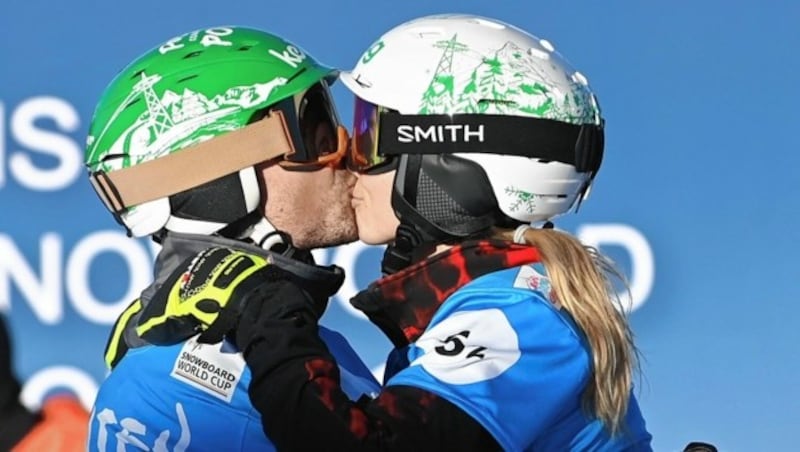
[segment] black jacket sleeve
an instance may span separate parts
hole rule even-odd
[[[456,406],[436,395],[418,388],[405,386],[387,386],[375,400],[365,396],[356,402],[350,401],[340,387],[340,375],[335,361],[318,335],[318,328],[315,317],[301,313],[281,315],[273,313],[270,318],[261,317],[257,324],[247,333],[245,357],[252,374],[249,392],[253,405],[261,413],[264,431],[280,450],[416,451],[443,450],[476,451],[501,449],[494,438],[476,421]]]
[[[20,385],[14,374],[12,364],[11,343],[4,320],[0,315],[0,450],[9,450],[27,434],[39,420],[39,416],[28,411],[19,401]]]

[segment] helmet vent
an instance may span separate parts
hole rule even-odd
[[[237,51],[247,51],[251,49],[253,47],[251,46],[247,45],[238,48]]]
[[[139,77],[145,72],[144,69],[141,69],[141,70],[134,72],[130,78],[133,79],[141,78]]]
[[[539,39],[539,44],[545,49],[550,52],[554,52],[555,50],[554,46],[548,40],[544,39]]]
[[[141,99],[141,97],[136,97],[136,98],[132,100],[126,104],[123,110],[129,108],[140,101]]]
[[[182,58],[184,59],[188,59],[193,58],[198,56],[203,52],[201,51],[195,51],[187,54]]]
[[[587,78],[581,73],[577,71],[573,73],[571,77],[573,81],[580,84],[584,86],[588,86],[589,83]]]
[[[126,154],[119,153],[117,154],[109,154],[102,157],[100,161],[103,162],[107,162],[112,160],[126,157]]]
[[[182,83],[187,81],[198,77],[197,73],[186,77],[184,77],[177,81],[177,83]]]
[[[421,38],[440,36],[444,33],[444,30],[438,27],[423,26],[425,27],[415,27],[408,30],[408,34]]]
[[[481,18],[474,18],[469,21],[482,26],[499,30],[507,28],[502,24],[489,20]]]
[[[550,53],[533,47],[528,48],[528,54],[533,57],[543,60],[549,60],[550,56]]]
[[[501,108],[505,107],[506,108],[516,108],[518,103],[512,100],[500,99],[488,99],[484,98],[477,101],[479,107],[485,107],[489,105],[493,105]]]

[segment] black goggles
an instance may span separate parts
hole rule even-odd
[[[287,169],[306,170],[312,170],[327,166],[338,166],[345,156],[348,138],[345,127],[341,126],[326,82],[322,81],[315,84],[303,93],[287,98],[277,104],[272,108],[281,110],[284,114],[289,125],[286,132],[294,145],[295,151],[284,156],[280,164]]]
[[[481,153],[519,156],[549,161],[555,161],[572,165],[580,172],[590,172],[593,177],[601,165],[604,143],[603,125],[588,124],[578,125],[547,119],[516,116],[483,114],[423,115],[405,115],[371,103],[356,96],[352,143],[347,156],[347,166],[351,171],[372,174],[394,169],[395,157],[404,154],[428,155],[462,153]]]

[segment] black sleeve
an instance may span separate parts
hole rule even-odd
[[[248,391],[253,404],[261,414],[264,431],[280,450],[414,451],[441,450],[473,451],[501,450],[496,441],[478,422],[450,402],[422,389],[406,386],[385,387],[376,399],[362,398],[356,402],[350,401],[340,387],[340,377],[336,362],[319,336],[316,322],[308,316],[295,314],[292,318],[260,320],[258,330],[244,355],[253,377]]]
[[[33,427],[39,419],[38,415],[30,412],[20,403],[19,398],[21,389],[13,371],[10,339],[2,316],[0,316],[0,450],[10,450],[14,444],[18,443]]]

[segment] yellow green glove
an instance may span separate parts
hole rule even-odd
[[[204,332],[199,339],[202,343],[217,343],[234,327],[245,298],[265,281],[265,269],[272,264],[267,258],[226,248],[210,248],[183,262],[168,278],[143,310],[136,329],[138,335],[152,344],[173,344],[184,340],[200,332]]]
[[[124,356],[129,348],[125,340],[124,334],[128,327],[133,321],[134,316],[142,309],[141,300],[137,298],[122,312],[116,321],[107,341],[104,355],[104,359],[108,369],[113,369]]]

